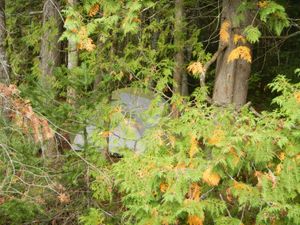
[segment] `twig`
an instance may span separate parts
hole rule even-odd
[[[225,204],[226,206],[226,210],[228,214],[228,216],[232,218],[230,211],[228,209],[226,202],[223,198],[222,194],[219,194],[219,195],[221,199]]]

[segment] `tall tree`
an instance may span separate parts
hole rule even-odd
[[[41,57],[41,61],[40,66],[42,74],[42,81],[45,86],[49,85],[48,82],[49,76],[51,76],[54,68],[60,65],[60,46],[59,39],[60,33],[62,22],[61,17],[60,19],[59,5],[57,0],[45,0],[43,8],[43,31],[44,31],[41,44],[41,51],[40,55]]]
[[[250,10],[244,13],[242,19],[236,19],[240,18],[238,14],[238,8],[242,2],[241,0],[223,0],[222,23],[220,35],[219,54],[217,59],[216,76],[213,95],[213,101],[218,104],[224,105],[233,104],[237,107],[240,107],[246,103],[248,88],[248,81],[251,70],[251,46],[242,36],[244,28],[251,24],[252,18],[252,14]],[[243,53],[246,58],[230,60],[230,54],[234,54],[238,55]]]
[[[8,61],[6,53],[5,43],[6,35],[6,31],[5,12],[5,0],[0,0],[0,64],[1,62],[0,69],[0,82],[7,84],[9,84],[10,80],[9,73],[9,68]]]

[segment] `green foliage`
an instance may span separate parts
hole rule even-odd
[[[166,0],[158,1],[135,1],[89,0],[79,1],[75,7],[64,6],[65,2],[61,0],[62,15],[65,20],[63,33],[59,41],[65,49],[61,49],[62,65],[51,74],[47,88],[41,85],[39,62],[41,36],[46,31],[50,31],[49,43],[59,30],[53,20],[41,28],[42,15],[38,13],[43,8],[41,0],[6,1],[7,27],[8,33],[6,45],[10,63],[12,83],[18,84],[21,94],[36,111],[47,118],[57,133],[56,139],[60,154],[54,166],[40,156],[42,143],[34,144],[30,134],[24,134],[20,128],[2,117],[0,123],[0,224],[31,224],[35,221],[60,224],[69,223],[90,225],[107,224],[184,224],[195,221],[207,224],[251,224],[258,220],[262,224],[271,224],[275,219],[282,224],[299,224],[299,84],[293,84],[283,76],[279,76],[269,87],[274,91],[280,92],[273,102],[274,111],[262,113],[261,118],[255,115],[246,107],[239,111],[214,107],[205,103],[212,87],[198,88],[198,77],[189,77],[190,98],[172,94],[174,56],[179,47],[174,45],[174,2]],[[125,116],[110,104],[111,92],[122,87],[136,87],[154,90],[156,94],[165,98],[167,102],[176,105],[182,113],[179,119],[167,115],[163,116],[158,125],[147,133],[143,140],[147,148],[146,154],[136,154],[124,149],[124,158],[117,162],[102,154],[107,147],[107,134],[109,127],[124,123]],[[183,22],[185,28],[183,48],[185,53],[185,66],[194,61],[204,64],[210,60],[213,54],[207,53],[219,45],[213,39],[218,22],[219,8],[209,1],[185,1],[186,18]],[[289,23],[284,8],[273,1],[268,1],[268,6],[259,9],[258,16],[278,36]],[[80,63],[70,71],[67,67],[67,41],[71,40],[79,44],[88,38],[94,46],[94,50],[78,49]],[[61,144],[62,140],[72,142],[75,134],[82,131],[92,123],[97,127],[91,142],[85,145],[83,151],[72,151],[68,143]],[[257,43],[263,32],[261,27],[248,26],[243,33],[251,44]],[[243,13],[247,10],[257,9],[257,4],[244,0],[240,7],[236,25],[245,20]],[[287,61],[293,58],[293,64],[285,63],[289,70],[293,70],[299,61],[289,55],[291,46],[286,55],[282,54],[278,57]],[[264,80],[269,71],[256,72],[254,89]],[[276,71],[284,67],[275,61],[265,66]],[[66,101],[71,88],[75,92],[74,105]],[[93,14],[89,13],[96,5],[100,6]],[[255,61],[254,65],[263,66]],[[209,73],[215,73],[212,67]]]
[[[268,1],[266,5],[260,9],[259,13],[261,21],[265,22],[270,29],[278,36],[281,34],[282,30],[290,25],[287,14],[286,15],[285,8],[281,5],[280,5],[273,1]]]
[[[156,129],[145,138],[148,151],[142,155],[128,153],[121,161],[114,165],[114,172],[118,186],[123,194],[123,203],[127,209],[124,215],[125,224],[143,224],[148,223],[159,224],[166,223],[173,224],[177,222],[184,223],[190,216],[194,215],[205,220],[207,224],[246,224],[258,221],[265,225],[275,220],[287,224],[300,223],[299,219],[296,219],[299,194],[299,133],[298,128],[300,120],[299,84],[291,85],[283,76],[279,76],[271,86],[273,90],[279,91],[283,94],[273,100],[281,107],[273,112],[264,112],[261,118],[256,118],[246,107],[238,115],[230,110],[222,110],[200,104],[192,107],[185,105],[183,113],[179,119],[165,119],[160,125],[160,130]],[[194,189],[196,184],[200,189],[198,198]],[[228,210],[233,218],[228,217]],[[284,217],[285,213],[291,217]]]
[[[104,217],[101,211],[97,209],[93,208],[90,208],[88,214],[79,218],[80,223],[86,225],[99,225],[104,224]]]
[[[260,36],[261,38],[261,33],[258,28],[251,25],[247,27],[246,27],[243,33],[244,33],[245,36],[248,41],[252,44],[253,44],[259,41]]]
[[[34,219],[38,219],[44,212],[42,210],[38,205],[28,202],[16,199],[12,199],[0,205],[0,219],[1,217],[0,224],[3,225],[15,225],[24,224],[33,221]]]

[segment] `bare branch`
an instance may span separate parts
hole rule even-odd
[[[205,83],[206,73],[209,68],[217,59],[222,52],[226,49],[227,45],[222,45],[222,47],[221,45],[216,53],[215,51],[215,53],[211,59],[204,65],[203,70],[203,71],[200,76],[200,86],[203,87],[205,86]]]

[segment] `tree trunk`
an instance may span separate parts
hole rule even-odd
[[[241,45],[245,46],[251,49],[250,43],[234,43],[234,35],[241,35],[244,28],[251,24],[251,17],[252,13],[249,11],[246,12],[243,20],[237,21],[238,16],[237,13],[237,9],[242,1],[240,0],[223,0],[222,22],[227,21],[229,22],[230,26],[228,30],[229,36],[229,40],[225,49],[224,44],[220,39],[219,49],[224,48],[224,49],[217,58],[216,76],[213,94],[213,102],[219,105],[228,105],[232,104],[236,107],[239,108],[246,103],[248,88],[248,80],[250,75],[251,69],[251,64],[246,61],[242,59],[238,59],[230,62],[228,62],[228,57],[231,52],[237,47]]]
[[[53,73],[54,68],[59,66],[61,62],[60,53],[60,45],[59,40],[62,22],[59,12],[59,5],[57,0],[45,0],[43,7],[43,29],[44,31],[41,42],[41,49],[40,56],[41,60],[40,64],[41,74],[41,80],[43,88],[49,89],[51,84],[50,79]],[[55,137],[46,142],[41,146],[42,152],[43,157],[53,163],[53,159],[57,158],[59,154]]]
[[[175,0],[175,12],[174,33],[174,44],[176,52],[175,57],[175,65],[173,77],[173,94],[176,95],[181,95],[182,91],[182,77],[184,70],[184,22],[183,24],[184,16],[184,5],[183,7],[184,0]],[[173,114],[175,117],[179,117],[179,113],[178,109],[175,104],[172,107]]]
[[[184,96],[189,96],[189,90],[188,79],[188,75],[186,71],[186,70],[183,71],[182,82],[182,90],[181,94]],[[186,61],[189,62],[191,61],[192,53],[192,48],[189,46],[187,46],[186,55]]]
[[[78,66],[78,62],[79,58],[78,54],[77,45],[76,41],[70,39],[69,41],[68,39],[68,60],[67,67],[69,70],[69,71],[73,69]],[[73,105],[75,101],[76,95],[75,91],[74,89],[70,87],[67,91],[67,102]],[[72,7],[73,7],[77,4],[77,0],[68,0],[69,5]]]
[[[9,68],[5,45],[6,31],[5,11],[5,0],[0,0],[0,64],[0,83],[2,83],[7,85],[10,83]],[[0,115],[1,117],[1,113],[4,117],[4,118],[8,118],[9,111],[8,108],[8,103],[7,99],[6,99],[0,95]]]
[[[57,0],[45,0],[43,8],[43,25],[44,33],[42,38],[41,47],[41,51],[40,55],[41,57],[41,61],[40,65],[42,76],[42,83],[45,88],[49,88],[50,83],[49,82],[49,77],[52,76],[53,70],[56,67],[60,65],[60,45],[59,40],[61,23],[61,19],[59,13],[59,6]]]
[[[174,34],[174,45],[176,50],[175,61],[175,65],[174,74],[173,78],[174,78],[173,90],[174,94],[178,94],[181,95],[182,87],[182,75],[184,71],[184,33],[183,28],[184,30],[183,18],[184,20],[183,11],[183,0],[175,0],[175,13]]]
[[[9,84],[10,83],[9,70],[8,60],[7,58],[5,45],[6,33],[5,11],[5,0],[0,0],[0,64],[0,82],[5,84]]]

